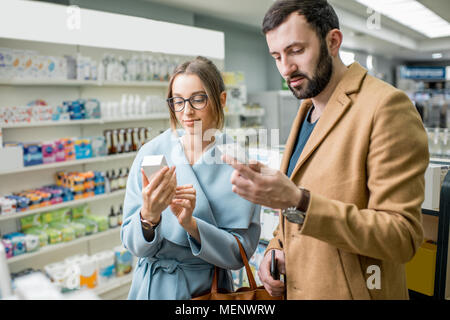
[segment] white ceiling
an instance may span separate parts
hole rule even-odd
[[[329,0],[335,9],[340,19],[342,30],[344,34],[344,47],[351,49],[365,51],[372,54],[379,54],[389,58],[395,58],[405,60],[431,60],[431,54],[435,52],[443,53],[443,60],[450,60],[450,38],[428,39],[423,35],[396,22],[386,17],[381,16],[381,30],[369,30],[366,26],[366,22],[369,16],[367,8],[353,0]],[[149,2],[194,12],[198,14],[212,17],[246,26],[256,31],[260,30],[264,15],[274,0],[166,0],[142,0]],[[423,4],[445,19],[450,22],[450,0],[418,0]]]

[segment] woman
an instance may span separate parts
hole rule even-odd
[[[223,107],[226,101],[225,87],[220,73],[212,62],[202,56],[177,67],[169,82],[168,102],[172,127],[142,147],[139,151],[130,170],[124,205],[124,218],[121,230],[121,238],[124,246],[139,258],[134,273],[128,299],[189,299],[206,292],[210,289],[215,266],[220,267],[219,287],[231,290],[233,286],[230,269],[240,269],[243,265],[234,235],[238,236],[249,258],[253,254],[258,244],[260,233],[259,215],[260,207],[247,201],[233,193],[230,179],[233,168],[220,162],[220,153],[216,148],[219,144],[231,142],[231,138],[219,132],[210,134],[217,129],[222,129],[224,121]],[[144,156],[164,154],[168,165],[150,177],[146,177],[140,166]],[[183,129],[175,129],[178,123]]]

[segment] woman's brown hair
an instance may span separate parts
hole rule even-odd
[[[193,74],[199,77],[205,89],[208,99],[208,104],[216,120],[216,128],[221,130],[224,125],[224,115],[223,108],[220,101],[220,94],[225,91],[224,81],[220,72],[212,61],[204,57],[199,56],[193,60],[185,62],[177,66],[169,81],[169,88],[167,98],[171,98],[173,93],[172,88],[174,80],[179,74]],[[175,112],[169,107],[171,128],[175,131],[178,121]]]

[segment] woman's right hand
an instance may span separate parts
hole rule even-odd
[[[149,182],[142,168],[141,170],[143,182],[142,189],[143,205],[141,211],[142,218],[156,224],[160,221],[161,214],[170,204],[176,192],[177,183],[176,178],[175,165],[170,169],[166,166],[154,174]]]

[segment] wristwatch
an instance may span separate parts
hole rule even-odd
[[[148,220],[143,219],[143,218],[140,212],[140,218],[141,224],[143,229],[148,230],[154,231],[154,230],[159,224],[161,220],[161,218],[160,218],[158,223],[155,224]]]
[[[290,222],[302,225],[306,216],[306,212],[309,204],[310,198],[310,192],[306,189],[300,187],[299,189],[302,191],[302,195],[299,201],[299,204],[295,207],[290,207],[282,210],[282,213],[285,218]]]

